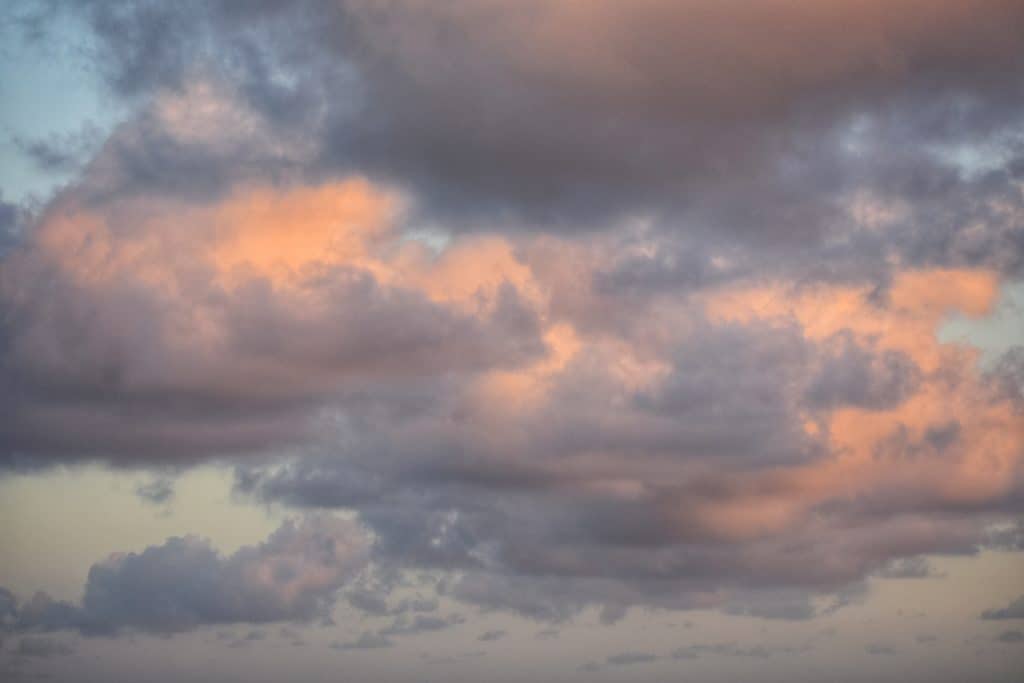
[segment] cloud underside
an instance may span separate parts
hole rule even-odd
[[[84,161],[76,179],[27,219],[3,203],[0,229],[0,462],[10,469],[99,460],[117,466],[168,469],[216,459],[236,467],[239,493],[301,509],[352,509],[369,533],[367,560],[380,568],[447,571],[442,593],[473,604],[558,621],[596,604],[613,620],[631,605],[721,609],[737,614],[800,620],[842,603],[868,576],[927,577],[926,553],[973,553],[996,524],[1022,515],[1024,349],[1015,348],[982,369],[979,349],[937,338],[948,316],[984,317],[1024,268],[1024,170],[1022,5],[1008,0],[802,3],[644,2],[473,4],[339,2],[247,7],[226,3],[84,3],[73,10],[96,31],[95,58],[113,93],[134,103],[133,113]],[[317,555],[293,573],[288,594],[245,577],[298,527],[246,555],[224,558],[196,539],[178,539],[92,570],[82,604],[46,607],[82,632],[183,630],[199,624],[304,620],[320,616],[349,577],[347,556]],[[142,567],[158,573],[176,565],[210,580],[181,610],[127,614]],[[393,632],[367,633],[339,649],[389,647],[391,636],[441,618],[396,616]],[[169,500],[174,488],[161,479],[138,493],[155,503]],[[230,605],[206,598],[224,582],[240,593]],[[372,613],[389,614],[386,602],[349,596]]]

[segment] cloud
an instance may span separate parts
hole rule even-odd
[[[363,632],[360,637],[353,641],[344,643],[334,642],[329,646],[333,649],[342,650],[379,649],[390,648],[394,646],[394,642],[384,635],[367,632]]]
[[[872,643],[865,646],[865,652],[870,655],[875,656],[887,656],[897,654],[896,650],[890,646],[880,643]]]
[[[165,478],[157,478],[147,483],[139,485],[136,489],[136,495],[142,500],[146,502],[159,505],[170,501],[174,496],[174,484],[172,480]]]
[[[387,238],[400,253],[378,263],[373,245],[388,228],[393,199],[360,179],[339,184],[281,192],[267,188],[246,190],[221,203],[198,208],[160,199],[113,203],[97,214],[70,199],[36,226],[31,242],[5,258],[0,297],[5,313],[3,334],[5,408],[11,417],[0,431],[0,447],[6,460],[123,458],[143,451],[155,459],[181,459],[266,450],[304,441],[318,413],[349,392],[396,391],[395,382],[420,383],[427,394],[430,381],[489,368],[510,368],[543,350],[534,314],[514,286],[500,283],[470,311],[446,292],[423,292],[417,280],[436,275],[424,251],[413,246],[401,249],[397,234]],[[291,230],[298,210],[305,218],[302,231]],[[176,230],[179,219],[191,224],[188,232]],[[418,259],[423,271],[409,268]]]
[[[206,624],[321,618],[340,590],[355,609],[395,620],[378,635],[413,633],[453,625],[424,605],[390,600],[391,585],[349,585],[350,570],[366,561],[386,575],[421,569],[446,574],[441,594],[483,608],[561,623],[591,606],[612,622],[634,606],[718,610],[757,618],[808,619],[848,604],[869,576],[922,576],[924,556],[1021,545],[1006,523],[1022,512],[1020,355],[1014,350],[983,371],[977,349],[938,336],[949,315],[983,318],[1024,271],[1020,130],[1021,4],[1007,0],[802,3],[662,2],[537,3],[490,0],[472,7],[313,1],[296,5],[89,3],[51,9],[85,17],[97,66],[114,94],[134,103],[130,114],[91,155],[76,177],[35,211],[0,203],[3,251],[0,268],[0,467],[12,469],[91,461],[162,471],[214,459],[235,467],[237,494],[302,510],[346,510],[373,537],[333,563],[308,552],[302,525],[229,558],[191,537],[95,565],[81,605],[38,598],[3,608],[25,628],[172,632]],[[254,582],[247,568],[265,561],[295,573],[301,589]],[[295,537],[295,568],[273,548]],[[155,482],[139,495],[165,501],[169,489]]]
[[[72,655],[75,649],[65,642],[49,637],[27,636],[19,639],[17,647],[13,651],[14,656],[23,657],[49,659],[55,657]]]
[[[990,620],[1019,619],[1024,619],[1024,597],[1023,595],[1010,603],[1007,607],[994,609],[985,610],[981,615],[981,619]]]
[[[15,204],[4,200],[2,192],[0,190],[0,257],[4,256],[7,251],[18,243],[18,237],[19,225],[23,220],[19,207]]]
[[[392,587],[386,584],[379,586],[375,591],[364,587],[358,587],[346,593],[346,598],[351,606],[373,616],[383,616],[388,615],[395,616],[402,615],[408,612],[432,612],[438,609],[439,604],[436,599],[419,597],[413,598],[404,598],[393,607],[388,604],[386,596]]]
[[[753,658],[769,658],[774,651],[763,646],[744,647],[732,642],[722,643],[698,644],[677,648],[671,655],[673,659],[681,660],[686,659],[696,659],[703,655],[710,655],[728,657]]]
[[[1024,642],[1024,634],[1019,630],[1010,630],[1000,633],[996,638],[997,641],[1003,643],[1019,643]]]
[[[900,558],[878,572],[879,577],[890,579],[909,579],[926,578],[934,576],[933,571],[926,558],[922,557],[909,557],[907,558]]]
[[[14,142],[19,151],[30,159],[41,171],[59,174],[63,174],[77,171],[91,160],[102,141],[102,131],[93,124],[86,124],[79,130],[62,134],[52,134],[47,137],[28,140],[15,138]]]
[[[453,614],[445,617],[417,614],[410,619],[404,616],[399,616],[389,625],[378,632],[381,636],[402,636],[442,630],[464,623],[465,619],[460,614]]]
[[[483,642],[491,642],[499,640],[503,638],[507,635],[507,632],[503,630],[491,630],[485,632],[478,636],[477,640]]]
[[[175,634],[207,625],[311,620],[326,615],[333,605],[336,591],[366,564],[368,544],[362,531],[351,522],[326,516],[309,517],[298,523],[287,521],[261,545],[243,547],[230,556],[221,556],[207,541],[194,537],[172,538],[161,546],[151,546],[140,553],[115,554],[90,569],[81,604],[57,602],[42,592],[18,606],[7,592],[7,626],[17,631],[48,631],[74,629],[88,636],[111,636],[125,630]]]
[[[606,658],[606,664],[614,666],[628,666],[652,662],[658,660],[658,656],[652,653],[642,652],[624,652],[617,654],[611,655]]]

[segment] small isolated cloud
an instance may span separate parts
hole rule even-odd
[[[660,658],[656,654],[645,652],[624,652],[606,657],[606,664],[614,666],[627,666],[652,662]]]
[[[887,645],[880,643],[872,643],[865,646],[865,652],[870,655],[875,656],[881,656],[894,655],[897,651],[893,648]]]
[[[678,660],[695,659],[702,655],[711,655],[728,657],[751,658],[767,658],[771,656],[773,651],[763,646],[745,647],[732,642],[724,643],[697,644],[676,649],[672,654],[672,658]]]
[[[460,614],[453,614],[446,617],[441,617],[422,614],[416,614],[412,619],[402,616],[395,619],[392,624],[380,630],[380,634],[387,636],[397,636],[412,635],[425,632],[444,630],[453,626],[464,623],[465,619]]]
[[[169,502],[173,497],[175,492],[173,480],[163,477],[159,477],[137,487],[135,493],[142,501],[153,504],[158,505]]]
[[[243,637],[232,640],[228,645],[228,647],[235,648],[247,647],[251,644],[265,640],[267,636],[267,632],[257,629],[252,629]]]
[[[487,642],[491,642],[499,640],[506,636],[506,631],[502,630],[491,630],[483,633],[477,638],[478,641]]]
[[[998,642],[1007,643],[1019,643],[1024,642],[1024,632],[1017,630],[1007,630],[998,635],[996,639]]]
[[[900,558],[891,561],[877,573],[877,576],[888,579],[916,579],[933,577],[937,577],[926,557],[919,556]]]
[[[439,606],[437,599],[420,597],[403,599],[393,606],[388,603],[386,595],[390,590],[390,586],[383,586],[376,590],[371,590],[361,587],[347,593],[346,598],[350,605],[372,616],[399,616],[408,612],[421,613],[435,612]]]
[[[987,610],[982,613],[980,618],[986,620],[1024,619],[1024,594],[1012,602],[1007,606],[1003,608],[996,608]]]
[[[379,649],[390,648],[394,646],[394,642],[384,635],[378,633],[364,632],[356,640],[344,643],[336,642],[331,643],[330,648],[338,650],[356,650]]]

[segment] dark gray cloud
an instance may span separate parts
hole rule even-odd
[[[451,226],[516,225],[547,231],[610,225],[611,217],[640,213],[661,217],[668,232],[700,235],[696,258],[647,262],[621,282],[651,286],[684,278],[709,279],[702,246],[740,235],[759,249],[741,253],[746,259],[804,265],[826,278],[852,270],[874,275],[893,248],[913,262],[1002,260],[1004,268],[1020,268],[1020,227],[996,217],[998,200],[1019,195],[1012,177],[1019,172],[1018,109],[1024,92],[1012,74],[1020,67],[1024,46],[1016,30],[1022,14],[1015,0],[974,0],[969,3],[836,3],[828,9],[779,1],[754,9],[735,3],[699,3],[691,10],[663,0],[645,0],[625,15],[616,2],[601,0],[584,9],[571,3],[490,1],[466,11],[420,3],[311,2],[286,5],[271,2],[243,12],[231,3],[84,3],[76,7],[96,32],[97,61],[114,91],[132,97],[185,89],[199,76],[230,84],[246,107],[278,131],[303,131],[315,152],[298,173],[368,172],[414,190],[425,213]],[[208,145],[183,146],[151,130],[137,147],[123,149],[128,182],[169,192],[210,192],[230,185],[232,174],[296,172],[295,161],[235,151],[221,156]],[[912,202],[915,215],[883,239],[872,229],[850,233],[844,205],[860,191]],[[955,154],[973,144],[1011,153],[991,155],[996,170],[966,177]],[[991,220],[987,229],[967,231],[965,217],[984,215]],[[603,44],[600,53],[584,48],[592,39]],[[829,36],[827,40],[800,41],[802,35]]]
[[[1024,619],[1024,596],[1021,596],[1005,607],[986,610],[981,614],[981,619],[992,620],[1015,619]]]
[[[8,202],[4,200],[2,191],[0,191],[0,257],[4,256],[6,252],[17,244],[20,225],[22,221],[21,212],[16,204]]]
[[[183,632],[205,625],[311,620],[328,614],[338,589],[366,564],[366,541],[361,531],[352,523],[329,517],[312,517],[299,524],[287,522],[259,546],[247,546],[226,557],[219,554],[207,541],[194,537],[172,538],[162,545],[149,547],[141,553],[116,554],[90,569],[80,605],[54,600],[42,592],[18,606],[8,591],[4,593],[5,627],[17,631],[77,630],[88,636],[109,636],[127,630],[161,633]]]
[[[1024,633],[1019,630],[1010,630],[1000,633],[996,638],[997,641],[1003,643],[1020,643],[1024,642]]]
[[[867,408],[886,409],[896,406],[915,392],[920,382],[920,371],[907,354],[894,351],[874,352],[860,347],[852,335],[846,331],[829,341],[817,375],[808,389],[807,400],[815,405],[829,407],[848,405]]]
[[[999,357],[988,372],[988,379],[997,387],[1001,394],[1013,400],[1017,405],[1019,410],[1024,410],[1024,346],[1016,345],[1008,350]]]

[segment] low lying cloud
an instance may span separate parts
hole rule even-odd
[[[357,525],[338,518],[319,516],[284,524],[260,545],[243,547],[230,556],[221,556],[208,542],[196,537],[172,538],[161,546],[151,546],[140,553],[115,554],[90,569],[80,604],[56,601],[41,591],[19,605],[9,591],[3,591],[3,628],[16,632],[77,630],[88,636],[111,636],[127,630],[155,633],[177,633],[209,625],[303,621],[326,617],[334,604],[336,592],[364,566],[367,560],[367,538]]]
[[[12,651],[15,656],[20,657],[46,659],[74,654],[74,647],[60,640],[48,637],[27,636],[19,639],[16,648]]]
[[[331,643],[330,648],[338,650],[356,650],[379,649],[390,648],[394,646],[394,642],[384,635],[367,632],[363,632],[360,637],[355,640],[348,642],[335,642]]]
[[[1008,607],[985,610],[981,615],[981,619],[990,620],[1024,619],[1024,595],[1009,603]]]

